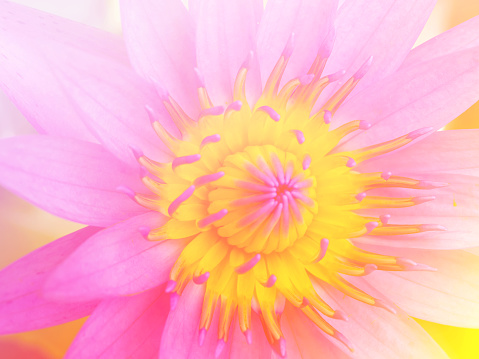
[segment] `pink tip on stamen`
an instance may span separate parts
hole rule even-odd
[[[177,284],[177,282],[173,280],[168,280],[166,284],[165,291],[165,293],[172,293],[175,288]]]
[[[359,129],[362,130],[367,130],[371,128],[371,124],[369,122],[362,120],[361,120],[359,124]]]
[[[348,160],[346,164],[347,167],[352,168],[356,166],[357,165],[354,159],[350,157],[348,157]]]
[[[384,172],[381,174],[381,178],[383,178],[386,182],[392,175],[392,173],[388,171],[389,172]]]
[[[320,251],[317,258],[315,260],[316,263],[322,260],[325,256],[326,255],[329,244],[329,240],[326,238],[322,238],[320,242]]]
[[[397,311],[390,305],[382,300],[378,299],[375,299],[375,301],[374,305],[378,307],[382,308],[393,314],[397,314]]]
[[[269,288],[271,288],[276,283],[277,279],[278,278],[274,275],[270,275],[270,276],[266,282],[267,283],[262,283],[264,287]]]
[[[215,351],[215,358],[219,358],[223,351],[226,343],[225,342],[223,339],[219,339],[217,343],[217,345]]]
[[[320,47],[318,53],[318,55],[322,57],[323,58],[328,58],[330,55],[332,51],[334,45],[335,39],[335,32],[334,27],[331,27],[331,29],[328,33],[323,43]]]
[[[285,338],[281,337],[279,340],[279,351],[282,358],[286,358],[286,352],[287,344]]]
[[[178,207],[194,193],[195,187],[196,186],[190,186],[178,197],[169,205],[168,209],[168,213],[171,217],[172,216],[174,212],[178,209]]]
[[[304,296],[301,305],[300,303],[300,308],[304,308],[310,304],[309,300],[305,297]]]
[[[389,214],[384,214],[386,215],[382,215],[379,217],[382,224],[385,225],[387,224],[391,217],[391,215]]]
[[[223,106],[216,106],[210,108],[204,109],[201,111],[199,117],[214,116],[219,116],[225,113],[225,107]]]
[[[204,88],[205,86],[204,76],[203,75],[198,68],[195,67],[194,69],[197,81],[198,81],[198,87],[200,87]]]
[[[370,56],[366,61],[360,68],[353,76],[356,79],[360,79],[364,77],[371,67],[373,60],[373,56]]]
[[[243,332],[243,333],[246,339],[246,341],[250,346],[252,343],[252,331],[249,329],[248,329]]]
[[[357,194],[355,197],[358,202],[360,202],[367,196],[366,192],[362,192],[362,193]]]
[[[247,56],[242,65],[241,64],[241,68],[248,69],[250,69],[254,58],[254,51],[249,51]]]
[[[303,86],[307,85],[311,83],[315,76],[314,74],[308,74],[300,77],[298,79]]]
[[[200,347],[203,346],[207,332],[208,331],[204,328],[201,328],[199,331],[198,339],[198,343]]]
[[[148,170],[143,166],[140,166],[140,178],[144,178],[146,177],[150,174]]]
[[[261,258],[261,254],[256,254],[254,257],[245,263],[235,268],[235,270],[238,274],[242,274],[246,273],[250,270],[259,262]]]
[[[447,228],[441,225],[433,224],[424,224],[420,225],[420,230],[423,231],[447,231]]]
[[[242,102],[238,100],[233,102],[226,108],[225,113],[231,111],[240,111],[242,107],[243,103]]]
[[[154,124],[152,123],[157,122],[157,115],[153,108],[146,104],[145,109],[149,118],[151,124]]]
[[[191,155],[179,157],[175,158],[172,163],[172,168],[173,170],[177,168],[179,166],[187,164],[191,164],[200,160],[201,159],[201,155],[199,154],[193,154],[195,155]]]
[[[366,266],[365,264],[364,271],[364,275],[368,275],[373,272],[377,270],[378,269],[377,265],[373,264],[367,264]]]
[[[337,81],[343,77],[345,75],[346,71],[345,70],[341,70],[327,76],[328,81],[331,83]]]
[[[330,124],[332,120],[332,115],[331,111],[327,110],[324,111],[323,119],[325,124]]]
[[[132,199],[135,199],[135,193],[131,188],[121,185],[123,186],[118,186],[116,189],[117,191],[126,195]]]
[[[145,226],[142,226],[138,228],[139,233],[141,234],[143,238],[148,239],[148,236],[150,232],[150,228]]]
[[[198,224],[197,224],[199,228],[204,228],[217,221],[223,218],[228,212],[228,210],[227,209],[223,209],[218,212],[210,215],[198,221]]]
[[[140,158],[144,156],[144,154],[142,150],[136,146],[130,146],[130,149],[133,154],[135,158],[135,159],[139,160]]]
[[[280,120],[280,116],[274,109],[269,106],[261,106],[263,107],[259,107],[258,110],[261,111],[265,112],[268,116],[276,122],[277,122]]]
[[[413,140],[417,138],[432,132],[434,131],[434,128],[430,127],[426,127],[414,131],[408,134],[407,137],[409,139]]]
[[[201,149],[208,144],[212,143],[216,143],[220,141],[221,140],[221,136],[218,134],[213,134],[215,135],[211,135],[204,138],[203,139],[200,145],[200,149]]]
[[[157,81],[152,79],[153,80],[151,80],[154,86],[159,98],[162,100],[168,100],[169,98],[169,93],[167,89]]]
[[[416,197],[412,198],[412,202],[416,205],[432,201],[436,199],[436,197],[434,196],[419,196],[421,197]]]
[[[332,317],[334,319],[346,321],[350,320],[349,319],[349,318],[343,311],[338,309],[338,310],[335,311]]]
[[[310,155],[308,154],[307,153],[304,157],[302,164],[302,166],[303,170],[304,170],[308,169],[312,161],[312,159]]]
[[[425,264],[419,263],[411,270],[416,271],[426,271],[437,272],[438,270],[438,269]]]
[[[170,296],[170,310],[174,311],[176,307],[178,303],[178,301],[180,296],[176,293],[171,293]]]
[[[401,267],[404,269],[414,267],[418,264],[416,262],[410,259],[406,258],[396,258],[396,263]]]
[[[342,343],[352,352],[356,351],[355,347],[351,341],[345,337],[342,333],[338,332],[334,332],[334,337]]]
[[[367,232],[368,233],[369,233],[375,229],[377,226],[378,228],[379,223],[374,221],[370,222],[369,222],[365,224],[365,225]]]
[[[293,33],[292,32],[282,53],[282,55],[283,57],[288,58],[291,56],[294,48],[295,42],[295,34]]]
[[[194,283],[199,285],[204,283],[209,279],[210,275],[209,271],[204,273],[198,276],[194,276],[193,279],[193,281]]]
[[[290,132],[294,133],[299,144],[303,144],[305,140],[305,138],[303,132],[300,130],[290,130]]]
[[[418,186],[423,189],[432,189],[446,187],[450,184],[443,182],[437,182],[427,181],[421,180],[420,182],[419,180]]]
[[[207,175],[202,176],[195,179],[194,184],[197,187],[213,182],[222,178],[225,174],[225,173],[221,171],[219,172]]]

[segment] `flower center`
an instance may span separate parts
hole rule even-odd
[[[243,249],[248,253],[270,253],[274,251],[283,251],[294,243],[298,237],[302,237],[313,218],[313,211],[317,206],[315,200],[315,180],[309,169],[304,170],[299,160],[294,154],[286,152],[273,146],[246,146],[245,151],[236,153],[226,157],[220,170],[226,175],[215,183],[216,188],[210,192],[208,196],[210,201],[209,212],[216,212],[221,208],[227,209],[228,213],[222,220],[216,223],[218,235],[224,238],[228,244]]]

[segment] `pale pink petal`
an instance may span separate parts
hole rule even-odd
[[[59,266],[45,284],[45,293],[47,297],[61,301],[82,301],[106,297],[129,295],[150,289],[160,285],[168,280],[169,272],[186,241],[182,240],[158,241],[149,241],[140,234],[139,227],[159,228],[166,221],[165,217],[155,211],[133,218],[106,229],[93,236],[81,246]]]
[[[160,83],[167,88],[176,101],[193,117],[199,112],[199,104],[196,90],[197,81],[194,69],[196,67],[195,40],[194,28],[192,18],[180,0],[164,0],[160,1],[146,0],[122,0],[120,3],[124,36],[133,65],[145,79]]]
[[[454,130],[436,132],[422,141],[409,147],[386,156],[366,162],[358,167],[363,172],[383,172],[390,171],[395,175],[439,183],[449,184],[445,187],[427,190],[393,189],[375,191],[377,195],[384,195],[394,197],[427,196],[433,196],[437,199],[416,206],[399,209],[388,209],[387,213],[391,215],[390,224],[434,224],[444,226],[448,231],[429,231],[414,235],[385,236],[369,236],[357,238],[355,243],[374,244],[385,246],[436,249],[455,249],[479,246],[479,186],[479,143],[477,139],[479,135],[479,130]],[[376,215],[384,214],[384,210],[368,210],[367,214]]]
[[[137,173],[123,164],[99,145],[77,140],[41,135],[29,135],[0,140],[0,152],[1,184],[13,192],[45,210],[60,217],[82,223],[98,226],[107,226],[141,213],[147,211],[124,194],[119,192],[116,188],[121,185],[128,186],[136,190],[142,187]]]
[[[357,0],[353,1],[346,1],[339,11],[336,21],[336,40],[325,70],[326,74],[334,73],[346,69],[345,80],[351,76],[373,55],[373,61],[372,66],[356,88],[355,92],[370,85],[377,86],[376,81],[394,72],[401,64],[415,42],[426,22],[435,4],[435,0]],[[334,84],[325,93],[330,94],[332,90],[337,89],[338,85]]]
[[[84,325],[82,329],[75,339],[65,358],[85,359],[96,358],[113,358],[117,359],[136,358],[157,358],[163,329],[169,310],[169,297],[163,293],[164,288],[158,288],[133,296],[105,300],[98,306]]]
[[[248,344],[243,333],[237,323],[237,321],[233,321],[231,329],[232,333],[230,339],[231,342],[230,351],[226,358],[231,359],[262,359],[271,357],[272,350],[267,340],[259,317],[256,313],[252,311],[251,324],[251,331],[252,343]]]
[[[285,336],[287,347],[287,357],[291,358],[314,359],[318,358],[318,351],[323,359],[344,359],[355,358],[354,354],[350,353],[348,349],[340,343],[329,337],[298,309],[288,305],[282,317],[281,327]],[[274,353],[273,358],[278,359],[282,358],[278,354]]]
[[[326,302],[335,308],[344,311],[349,317],[349,321],[326,319],[354,345],[355,349],[353,357],[360,359],[383,359],[424,358],[447,359],[448,357],[435,341],[429,336],[423,328],[397,307],[397,314],[393,314],[383,309],[360,302],[344,294],[335,288],[324,283],[320,286],[315,286],[318,293]],[[382,295],[364,282],[362,288],[377,298],[382,299]],[[356,287],[361,282],[361,278],[355,278],[354,283]]]
[[[198,67],[203,77],[210,96],[215,105],[227,105],[233,101],[233,95],[234,81],[241,67],[251,51],[256,52],[256,34],[262,11],[262,0],[205,0],[201,2],[197,30],[197,51]],[[248,71],[247,84],[247,92],[258,98],[261,92],[261,82],[257,60],[252,62],[252,68]]]
[[[198,338],[199,332],[199,325],[204,293],[204,287],[191,283],[187,287],[179,299],[177,306],[169,315],[165,325],[161,342],[159,357],[164,358],[187,359],[205,359],[214,358],[218,340],[217,335],[218,309],[214,315],[211,327],[205,337],[204,343],[200,347]],[[220,357],[222,359],[227,359],[230,348],[230,340],[226,345]]]
[[[415,48],[408,54],[401,67],[404,67],[426,61],[436,57],[442,56],[459,51],[479,46],[479,15],[469,20],[456,26],[448,31],[441,34]]]
[[[418,263],[422,263],[437,268],[437,272],[386,272],[378,271],[374,272],[367,277],[367,281],[409,314],[414,317],[443,324],[462,327],[479,328],[479,284],[477,279],[479,275],[479,254],[463,250],[445,251],[414,250],[397,248],[393,249],[375,246],[362,246],[366,249],[373,249],[378,252],[408,258]]]
[[[353,149],[389,140],[418,129],[426,127],[441,128],[468,108],[478,100],[477,84],[479,80],[479,47],[476,47],[440,57],[414,65],[408,66],[385,78],[357,94],[349,101],[342,105],[334,117],[333,122],[335,126],[354,120],[365,120],[372,124],[371,128],[351,138],[338,150],[347,149]]]
[[[12,264],[0,272],[0,333],[5,334],[32,330],[60,324],[80,318],[90,314],[98,303],[92,302],[73,304],[61,304],[45,300],[42,295],[42,287],[46,278],[64,259],[86,240],[100,230],[99,228],[87,227],[57,240],[31,253]]]
[[[284,76],[285,81],[306,74],[313,62],[318,52],[323,46],[331,35],[338,2],[334,0],[304,0],[300,1],[278,0],[270,0],[266,5],[265,11],[259,27],[257,45],[263,84],[265,83],[274,66],[280,57],[292,33],[294,33],[294,49]]]

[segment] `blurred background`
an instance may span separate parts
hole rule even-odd
[[[0,247],[0,269],[35,249],[55,239],[80,228],[82,226],[52,216],[36,208],[8,192],[0,187],[0,226],[1,230]],[[5,359],[55,359],[63,357],[68,347],[85,320],[80,320],[59,326],[20,334],[0,337],[0,358]],[[14,2],[26,5],[115,33],[120,34],[121,30],[117,0],[15,0]],[[449,355],[451,359],[479,359],[479,330],[450,327],[418,320],[419,324],[427,330]],[[479,14],[479,0],[439,0],[436,7],[417,43],[417,45]],[[34,132],[31,126],[0,91],[0,138]],[[479,128],[479,101],[461,116],[448,125],[445,129]]]

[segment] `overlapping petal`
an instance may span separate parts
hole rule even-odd
[[[0,274],[0,333],[5,334],[32,330],[60,324],[80,318],[90,314],[98,303],[94,301],[73,304],[69,303],[60,304],[46,300],[43,296],[42,287],[46,279],[61,262],[80,245],[101,229],[93,227],[87,227],[57,240],[33,252],[7,267]]]
[[[140,233],[139,228],[146,226],[157,228],[165,222],[165,218],[156,212],[151,212],[133,218],[106,229],[93,236],[81,246],[59,266],[51,276],[45,286],[46,297],[56,300],[68,302],[80,301],[135,294],[158,286],[167,281],[170,269],[184,245],[184,240],[174,241],[155,242],[146,240]]]

